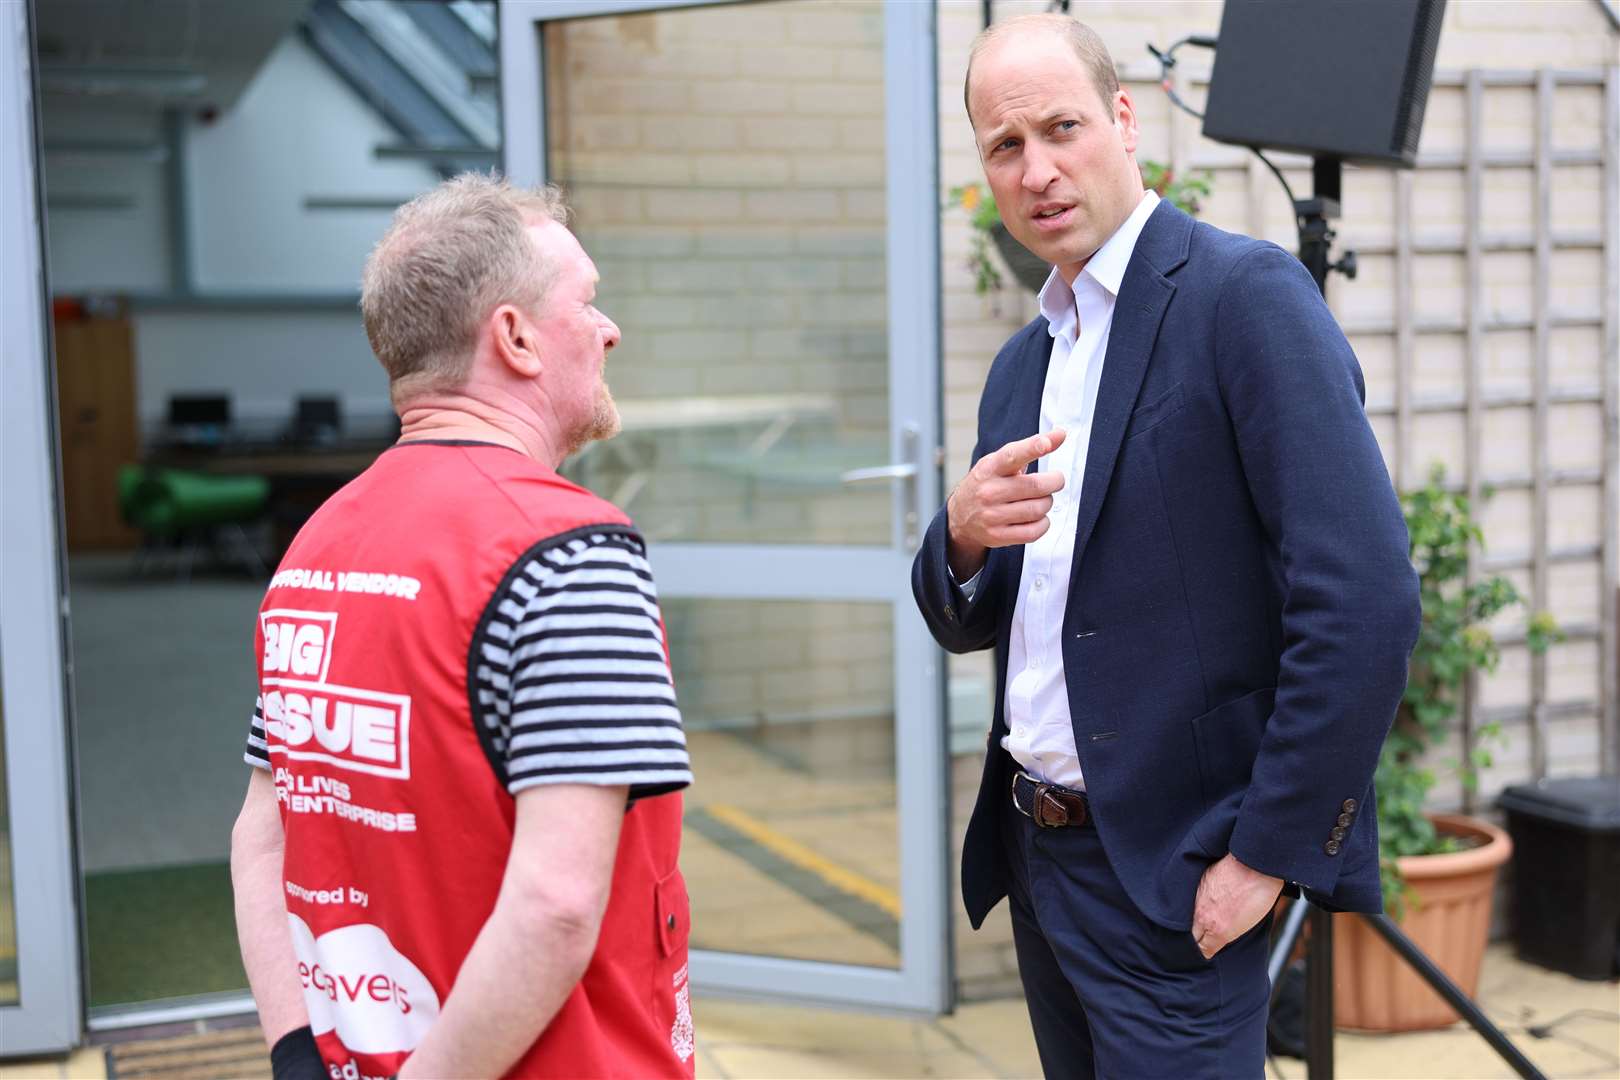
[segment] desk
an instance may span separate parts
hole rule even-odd
[[[796,424],[837,418],[838,401],[833,395],[807,393],[803,394],[701,396],[631,399],[617,402],[622,428],[618,438],[586,447],[577,458],[583,471],[588,473],[598,464],[617,463],[627,474],[607,497],[622,509],[627,509],[651,478],[658,461],[659,437],[735,433],[739,440],[735,450],[741,460],[758,460],[780,441]]]

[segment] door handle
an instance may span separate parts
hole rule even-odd
[[[842,483],[849,484],[878,480],[907,479],[917,476],[917,467],[916,463],[897,463],[887,465],[861,468],[844,472],[840,478]]]
[[[902,481],[898,511],[900,518],[900,535],[902,544],[908,552],[915,550],[919,542],[920,461],[919,454],[920,437],[916,425],[908,424],[901,431],[902,453],[910,459],[886,464],[848,470],[839,475],[842,484],[856,484],[880,481]]]

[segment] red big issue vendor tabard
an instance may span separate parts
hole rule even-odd
[[[493,907],[513,837],[514,803],[481,743],[468,691],[469,647],[486,606],[517,559],[542,540],[588,525],[629,525],[620,511],[514,451],[493,446],[428,444],[394,447],[322,507],[295,539],[263,602],[256,639],[266,740],[286,835],[286,902],[299,975],[318,1043],[333,1078],[386,1077],[397,1070],[439,1014],[465,956]],[[638,800],[624,817],[609,902],[595,956],[568,1001],[509,1076],[693,1076],[692,1033],[686,983],[689,901],[677,865],[681,812],[679,793]],[[513,969],[513,983],[541,973]]]

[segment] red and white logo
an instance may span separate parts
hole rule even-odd
[[[411,697],[300,680],[263,679],[263,713],[268,753],[283,754],[292,759],[324,762],[354,771],[407,780],[410,775],[409,748]]]
[[[302,918],[288,914],[299,978],[313,1033],[318,1036],[334,1031],[349,1051],[364,1054],[408,1053],[413,1050],[440,1013],[440,1001],[423,971],[395,948],[383,929],[373,924],[353,924],[315,936]]]
[[[326,681],[332,653],[332,644],[336,629],[337,613],[274,609],[260,613],[264,644],[262,671],[263,676],[281,675],[321,682]]]

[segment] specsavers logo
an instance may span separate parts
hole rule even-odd
[[[264,648],[261,667],[264,721],[268,753],[294,759],[324,762],[354,771],[403,780],[410,777],[409,750],[410,696],[327,684],[337,626],[337,613],[274,609],[260,613]]]
[[[374,924],[347,925],[315,937],[303,919],[289,913],[289,921],[306,1007],[315,1036],[334,1031],[350,1052],[366,1054],[410,1053],[439,1015],[440,1003],[429,980],[413,962],[395,949],[385,932]]]

